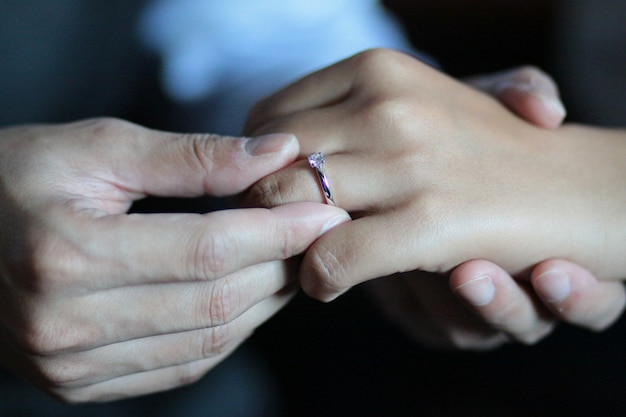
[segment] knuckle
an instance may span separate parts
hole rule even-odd
[[[42,324],[35,322],[24,323],[20,338],[20,344],[29,354],[45,356],[56,353],[57,347],[60,343],[60,342],[54,333],[50,331],[50,327],[45,323]]]
[[[372,71],[378,74],[382,74],[385,78],[389,78],[389,71],[393,69],[395,63],[398,63],[405,56],[402,53],[384,48],[372,48],[359,53],[351,58],[351,63],[359,69],[368,73]]]
[[[245,205],[251,207],[264,207],[268,208],[278,206],[286,203],[284,195],[288,195],[285,186],[285,182],[279,180],[275,175],[271,175],[256,182],[245,195]]]
[[[53,359],[42,361],[46,363],[40,363],[39,372],[45,386],[55,389],[62,388],[69,388],[83,384],[85,380],[89,375],[89,371],[87,366],[83,365],[78,362],[65,359]]]
[[[402,139],[404,135],[415,130],[416,124],[415,118],[411,117],[412,112],[411,106],[402,99],[398,97],[380,95],[372,100],[363,107],[361,116],[367,125],[372,125],[377,126],[382,130],[387,130],[402,134],[398,139]]]
[[[201,351],[202,358],[207,358],[219,355],[227,352],[233,344],[232,336],[231,334],[230,325],[226,324],[226,325],[217,326],[202,332],[202,340],[200,344],[202,350]]]
[[[196,236],[194,236],[192,246],[194,247],[189,251],[191,258],[189,262],[190,268],[189,274],[191,279],[196,280],[212,280],[221,277],[225,272],[229,263],[229,258],[237,256],[236,242],[229,238],[227,233],[223,230],[217,230],[213,228],[210,230],[200,230]]]
[[[196,313],[195,321],[198,328],[211,327],[219,326],[230,322],[237,314],[239,310],[240,297],[239,292],[228,279],[222,279],[212,283],[206,291],[198,291],[196,294]]]
[[[302,247],[301,243],[306,240],[302,237],[296,238],[297,233],[293,233],[293,230],[286,231],[282,230],[277,230],[275,235],[278,236],[278,253],[279,259],[284,260],[290,258],[295,255],[301,252]]]
[[[99,336],[97,331],[87,331],[85,327],[77,325],[74,321],[48,315],[46,318],[32,319],[23,326],[20,339],[22,347],[29,353],[34,355],[47,357],[56,355],[65,352],[82,350],[92,345]]]
[[[219,159],[218,156],[219,152],[218,148],[222,141],[217,140],[219,136],[204,134],[187,134],[182,137],[183,139],[180,143],[187,147],[183,153],[186,158],[185,163],[192,167],[195,167],[205,172],[209,178],[214,170],[215,164],[214,162]]]
[[[23,258],[16,262],[15,267],[20,269],[19,274],[23,279],[19,282],[27,290],[34,294],[45,295],[64,289],[74,284],[83,277],[88,269],[86,259],[80,248],[70,242],[59,233],[47,231],[43,232],[32,233],[27,239],[26,247],[23,252]]]
[[[319,248],[306,257],[306,264],[302,266],[308,269],[306,279],[302,283],[303,290],[310,296],[321,301],[326,302],[332,300],[334,296],[344,291],[348,287],[346,284],[347,278],[347,272],[338,258],[331,252],[322,248]]]

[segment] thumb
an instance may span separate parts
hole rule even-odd
[[[284,167],[298,157],[299,147],[296,137],[289,134],[272,134],[254,138],[221,136],[209,134],[179,134],[156,131],[137,126],[134,141],[130,146],[133,152],[122,152],[124,158],[118,159],[116,174],[118,184],[128,190],[145,195],[168,197],[191,197],[205,195],[221,196],[234,194],[242,191],[261,178]]]

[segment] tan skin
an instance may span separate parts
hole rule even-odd
[[[586,327],[601,328],[614,320],[624,307],[624,290],[620,280],[626,267],[622,252],[626,238],[626,194],[622,185],[626,174],[626,132],[568,125],[555,129],[542,129],[521,120],[490,97],[456,81],[401,53],[376,49],[361,54],[305,78],[262,102],[248,120],[248,132],[294,131],[301,142],[301,159],[318,150],[327,156],[327,167],[338,205],[350,212],[355,220],[324,235],[307,251],[300,272],[301,283],[307,294],[324,301],[332,300],[350,287],[375,278],[418,270],[445,275],[471,260],[487,259],[502,267],[489,263],[488,270],[498,281],[512,275],[528,278],[538,262],[559,258],[576,262],[606,282],[595,288],[592,275],[568,262],[539,265],[567,266],[576,275],[575,289],[593,288],[591,299],[604,299],[603,323],[591,324],[582,311],[565,317]],[[301,161],[262,180],[253,187],[250,199],[269,206],[295,201],[320,201],[318,186],[306,161]],[[524,283],[506,287],[524,299],[520,304],[524,319],[509,326],[509,335],[530,343],[549,331],[549,323],[542,324],[544,312],[538,308],[536,294],[529,294]],[[451,275],[451,286],[457,288],[483,265],[475,263]],[[509,309],[491,324],[521,316]],[[494,312],[476,307],[477,312],[492,318]],[[488,307],[498,310],[499,302]],[[576,281],[586,274],[583,284]]]

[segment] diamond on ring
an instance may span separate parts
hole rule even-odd
[[[317,176],[323,193],[327,204],[335,205],[334,199],[330,190],[330,183],[326,175],[324,167],[325,163],[325,159],[322,152],[317,152],[309,155],[308,160],[309,164],[315,171]]]

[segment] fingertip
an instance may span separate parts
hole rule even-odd
[[[451,273],[449,283],[451,290],[470,306],[481,307],[488,305],[495,298],[497,279],[501,273],[505,273],[498,266],[490,262],[482,260],[474,260],[464,263],[458,267]]]
[[[491,278],[489,275],[483,275],[472,279],[452,289],[464,300],[464,301],[473,306],[480,307],[488,305],[493,300],[495,293],[495,287]]]
[[[302,202],[298,203],[289,203],[269,209],[282,219],[291,219],[298,224],[305,224],[310,226],[317,225],[317,235],[318,237],[336,227],[340,225],[351,221],[350,215],[344,210],[338,207],[321,203],[307,202]]]
[[[482,276],[487,276],[494,277],[501,273],[501,268],[491,262],[484,260],[478,259],[466,262],[456,267],[450,274],[450,278],[449,283],[452,290]]]
[[[310,297],[319,301],[327,303],[334,300],[347,291],[351,287],[344,284],[346,281],[346,270],[339,259],[338,255],[333,253],[322,245],[314,244],[306,253],[300,268],[300,280],[303,291]]]
[[[509,84],[501,89],[498,95],[503,104],[520,117],[536,126],[551,129],[559,127],[566,117],[566,110],[559,98],[547,95],[524,84]]]
[[[531,282],[535,291],[542,300],[550,304],[557,304],[563,302],[571,293],[571,281],[569,275],[561,269],[549,269],[541,273],[532,277]]]
[[[626,292],[622,283],[614,281],[600,281],[589,271],[581,266],[565,260],[551,260],[539,264],[532,273],[531,282],[533,288],[543,303],[560,319],[573,325],[580,326],[595,331],[602,331],[614,323],[622,313],[626,304]]]
[[[532,272],[530,281],[534,290],[543,302],[555,305],[563,302],[572,294],[580,291],[598,282],[596,278],[586,269],[578,265],[568,261],[559,259],[552,259],[539,263]]]
[[[136,190],[144,194],[162,197],[196,197],[204,195],[220,196],[233,195],[243,191],[262,178],[285,167],[296,159],[299,152],[299,143],[294,135],[281,133],[252,138],[223,136],[212,134],[186,134],[146,130],[144,136],[149,139],[140,147],[140,151],[133,153],[129,167],[117,173],[119,182],[129,189]]]
[[[534,302],[532,297],[524,288],[524,284],[516,282],[508,273],[497,265],[483,260],[469,261],[455,270],[451,276],[450,284],[453,290],[462,301],[466,303],[469,309],[477,314],[489,325],[505,333],[514,339],[525,344],[535,344],[550,333],[553,328],[553,320],[547,318]]]

